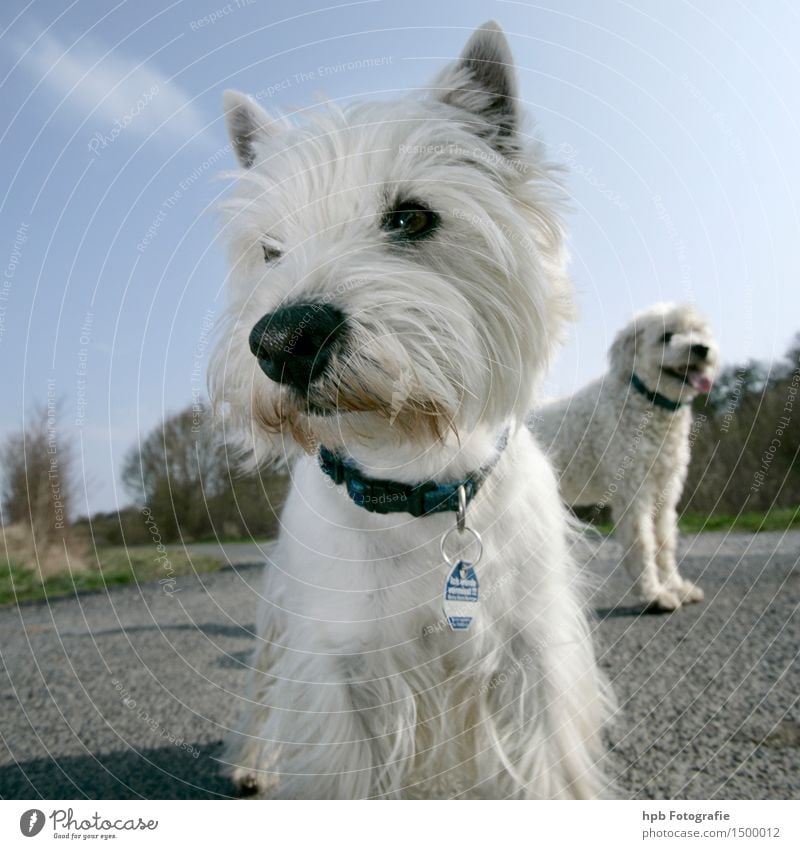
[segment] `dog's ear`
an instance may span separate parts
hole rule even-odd
[[[475,132],[504,154],[514,153],[517,149],[517,133],[519,126],[516,73],[510,48],[502,28],[495,21],[489,21],[476,30],[466,45],[459,59],[444,69],[431,84],[434,96],[446,104],[463,109],[475,116]]]
[[[226,90],[223,95],[223,102],[228,132],[239,163],[245,168],[251,168],[256,160],[256,143],[273,134],[272,122],[269,116],[252,98],[238,91]]]
[[[612,371],[627,378],[633,372],[639,335],[639,330],[635,321],[631,321],[621,330],[616,335],[609,349],[608,360]]]

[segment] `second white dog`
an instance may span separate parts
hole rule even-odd
[[[558,471],[562,496],[569,505],[609,505],[624,552],[624,560],[642,600],[661,610],[674,610],[683,603],[703,600],[702,589],[680,576],[676,563],[677,519],[676,508],[683,489],[690,457],[691,402],[697,394],[709,392],[718,361],[718,348],[708,324],[688,305],[658,304],[636,315],[614,340],[609,353],[609,372],[573,395],[541,405],[532,421],[533,429]]]

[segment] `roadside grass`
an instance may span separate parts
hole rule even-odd
[[[679,518],[679,528],[686,533],[698,533],[706,531],[727,530],[754,533],[765,531],[783,531],[800,526],[800,507],[776,508],[767,512],[744,512],[738,515],[732,514],[715,514],[708,516],[700,514],[688,514]]]
[[[36,570],[27,567],[18,560],[0,559],[0,605],[56,598],[83,592],[104,591],[112,587],[138,582],[145,582],[191,574],[218,571],[226,562],[224,557],[206,554],[190,554],[178,548],[168,548],[168,568],[152,545],[142,546],[97,548],[90,558],[91,565],[88,569],[71,573],[67,571],[42,579]],[[800,507],[794,508],[778,508],[765,512],[746,512],[738,515],[728,514],[684,514],[679,519],[680,530],[685,533],[728,530],[735,532],[783,531],[800,526]],[[594,530],[605,535],[612,533],[613,525],[607,522],[601,522],[591,525]],[[251,537],[240,541],[252,542]]]
[[[48,577],[43,581],[35,569],[28,568],[17,560],[0,560],[0,604],[50,599],[71,595],[82,592],[103,591],[111,587],[138,582],[145,582],[191,574],[216,571],[226,562],[222,557],[207,555],[190,555],[180,550],[168,550],[168,568],[152,545],[137,547],[117,547],[99,548],[90,556],[91,564],[88,569],[73,573],[68,571]]]
[[[232,536],[223,538],[214,535],[206,537],[194,538],[186,545],[213,544],[223,544],[227,545],[234,544],[265,544],[273,541],[275,537],[245,535],[237,537]],[[179,545],[179,543],[171,543],[170,546]]]
[[[800,507],[790,508],[776,508],[767,512],[744,512],[738,515],[734,514],[684,514],[679,517],[679,530],[685,533],[697,533],[728,530],[733,532],[754,533],[766,531],[783,531],[800,526]],[[593,530],[608,536],[613,530],[613,524],[608,522],[600,522],[592,525]]]

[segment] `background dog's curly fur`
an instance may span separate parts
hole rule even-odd
[[[680,373],[694,370],[696,385],[706,387],[718,364],[717,346],[708,323],[689,305],[657,304],[635,315],[614,339],[609,351],[609,372],[572,395],[540,405],[531,421],[532,429],[557,468],[561,495],[569,505],[609,505],[624,552],[623,558],[642,600],[669,611],[686,602],[703,600],[702,590],[679,575],[674,555],[678,533],[676,508],[683,488],[690,459],[691,402],[698,392],[693,383],[677,379],[669,371]],[[630,384],[634,372],[648,389],[681,406],[675,411],[656,405]],[[709,349],[698,358],[696,345]]]

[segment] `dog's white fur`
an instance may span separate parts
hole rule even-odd
[[[685,373],[689,368],[708,382],[718,366],[718,348],[709,325],[690,305],[657,304],[636,315],[616,337],[609,351],[609,372],[573,395],[540,405],[533,419],[534,432],[556,467],[562,496],[569,505],[609,505],[624,552],[624,561],[642,600],[664,610],[674,610],[684,602],[701,601],[703,590],[681,576],[676,565],[677,519],[676,507],[681,496],[690,459],[691,402],[698,393],[694,387],[664,372],[665,368]],[[647,388],[683,405],[675,412],[656,406],[630,384],[634,371]],[[707,346],[708,354],[700,359],[692,351],[693,344]],[[667,343],[664,334],[672,334]]]
[[[501,29],[487,23],[427,91],[395,102],[331,107],[308,115],[299,126],[274,121],[242,95],[227,95],[228,124],[244,166],[227,227],[232,242],[231,307],[209,374],[212,396],[259,463],[289,454],[295,463],[280,535],[265,572],[255,652],[239,730],[231,736],[225,758],[236,783],[265,797],[591,797],[603,794],[607,784],[596,764],[601,751],[599,732],[609,703],[595,662],[570,549],[568,522],[551,467],[523,424],[536,384],[572,310],[556,184],[539,144],[526,141],[519,130],[512,60]],[[439,552],[440,538],[456,521],[452,512],[415,519],[406,514],[377,515],[358,507],[323,475],[313,454],[317,443],[350,455],[367,475],[406,482],[458,480],[496,458],[498,435],[510,426],[508,446],[468,511],[468,524],[483,535],[481,619],[469,633],[450,633],[439,604],[447,568]],[[248,349],[247,336],[257,320],[286,302],[315,300],[334,304],[348,316],[349,341],[303,400],[263,376]],[[422,200],[441,215],[440,230],[428,241],[398,250],[388,244],[378,225],[388,198],[407,195]],[[278,264],[263,266],[264,235],[284,252]],[[511,93],[498,111],[497,88]],[[328,414],[311,414],[308,401]]]

